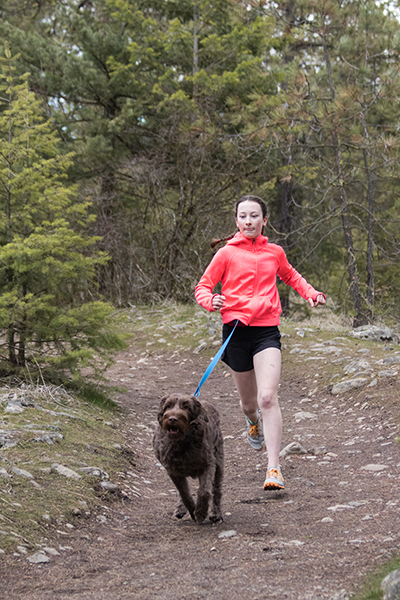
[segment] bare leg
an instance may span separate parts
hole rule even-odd
[[[257,410],[258,406],[257,395],[257,385],[254,368],[253,370],[242,372],[238,372],[231,370],[231,373],[237,390],[239,395],[240,404],[244,414],[254,423],[257,419]]]
[[[255,377],[257,382],[258,396],[258,403],[263,421],[263,428],[268,454],[268,470],[272,468],[279,468],[279,457],[282,435],[282,419],[281,412],[278,401],[278,389],[281,370],[281,352],[276,348],[269,348],[257,353],[254,357]]]
[[[281,352],[276,348],[268,348],[254,355],[254,369],[250,371],[240,372],[231,371],[239,396],[242,409],[245,415],[254,423],[258,417],[256,411],[259,406],[263,421],[263,428],[268,456],[268,468],[279,468],[279,456],[282,434],[282,419],[278,399],[278,390],[281,368]]]

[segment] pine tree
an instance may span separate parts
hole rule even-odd
[[[38,94],[48,101],[48,110],[58,125],[60,135],[68,147],[75,150],[77,159],[69,173],[93,199],[93,207],[98,216],[93,231],[102,237],[102,243],[111,258],[102,272],[101,291],[118,304],[131,300],[173,296],[187,300],[192,298],[193,285],[209,256],[209,240],[224,229],[223,221],[231,221],[232,200],[244,192],[269,189],[264,170],[269,163],[268,143],[247,120],[253,117],[264,97],[276,93],[275,73],[266,68],[271,40],[272,21],[247,10],[241,2],[220,0],[210,3],[204,0],[160,1],[93,0],[85,4],[75,2],[55,3],[53,14],[30,25],[27,36],[15,24],[0,24],[0,33],[8,30],[32,73],[30,83]]]
[[[87,301],[95,296],[96,268],[106,261],[106,256],[93,250],[98,239],[87,235],[86,230],[91,218],[89,214],[89,203],[77,203],[75,189],[66,185],[66,171],[72,160],[72,154],[63,155],[57,149],[57,135],[50,121],[42,118],[40,103],[28,87],[28,74],[18,78],[15,73],[15,63],[19,56],[12,57],[10,50],[6,44],[5,57],[0,58],[0,209],[2,217],[0,227],[0,330],[3,341],[0,351],[1,368],[3,372],[25,373],[40,368],[64,380],[68,373],[78,380],[81,367],[90,365],[98,371],[114,350],[122,346],[122,339],[110,331],[109,321],[113,308],[100,300]]]
[[[301,269],[308,276],[307,270],[325,272],[323,289],[329,291],[354,318],[354,325],[364,324],[375,317],[386,301],[382,293],[376,294],[375,289],[389,291],[387,269],[389,265],[393,275],[390,285],[395,305],[397,282],[395,259],[398,250],[396,235],[399,215],[396,206],[399,144],[395,134],[398,111],[398,92],[400,80],[397,64],[398,48],[398,20],[392,16],[386,5],[380,5],[371,0],[343,3],[318,1],[314,2],[286,2],[270,3],[270,11],[276,15],[293,55],[284,84],[285,109],[271,115],[263,122],[280,130],[278,144],[295,149],[290,156],[292,165],[287,174],[292,184],[293,204],[302,209],[300,219],[296,224],[298,238],[311,246],[306,255],[302,249],[307,265]],[[307,173],[314,178],[307,182]]]

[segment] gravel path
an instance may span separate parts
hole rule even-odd
[[[86,598],[96,600],[140,599],[145,600],[192,600],[205,599],[254,600],[278,598],[293,600],[346,600],[360,584],[365,574],[400,551],[400,444],[395,442],[399,417],[399,397],[396,377],[388,377],[373,387],[359,389],[334,397],[328,388],[320,385],[324,369],[335,367],[338,373],[350,358],[331,353],[290,354],[290,350],[302,348],[309,353],[312,339],[304,341],[287,340],[280,396],[284,419],[284,445],[297,441],[315,453],[281,459],[286,489],[282,492],[263,492],[266,457],[251,450],[245,440],[245,426],[231,378],[220,363],[202,389],[200,398],[212,401],[219,410],[225,443],[225,474],[223,490],[224,523],[196,525],[187,518],[177,522],[170,516],[176,501],[176,493],[164,470],[155,461],[151,443],[158,403],[164,392],[193,392],[207,364],[205,356],[189,354],[153,354],[144,359],[131,348],[110,371],[110,377],[128,387],[128,392],[116,398],[125,411],[124,430],[128,447],[134,452],[135,466],[120,475],[124,493],[119,501],[104,506],[103,518],[75,530],[68,538],[59,538],[60,554],[44,565],[31,565],[20,558],[7,558],[0,569],[4,598],[31,600]],[[356,350],[352,341],[350,354]]]

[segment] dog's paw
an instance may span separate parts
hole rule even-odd
[[[187,511],[186,507],[182,504],[178,504],[173,513],[173,516],[177,518],[178,519],[182,519],[185,515],[187,512]]]
[[[212,523],[216,523],[223,522],[223,517],[221,513],[219,512],[212,512],[209,517],[210,522]]]
[[[196,513],[195,511],[194,518],[195,522],[201,524],[199,523],[203,523],[207,516],[207,514],[201,513]]]
[[[206,505],[197,505],[194,514],[195,521],[198,523],[201,523],[206,519],[208,511],[208,504]]]

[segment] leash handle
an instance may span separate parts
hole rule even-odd
[[[200,389],[205,382],[208,378],[221,357],[231,338],[239,322],[237,319],[232,331],[210,363],[198,385],[195,392],[194,391],[194,396],[199,397],[200,393]]]

